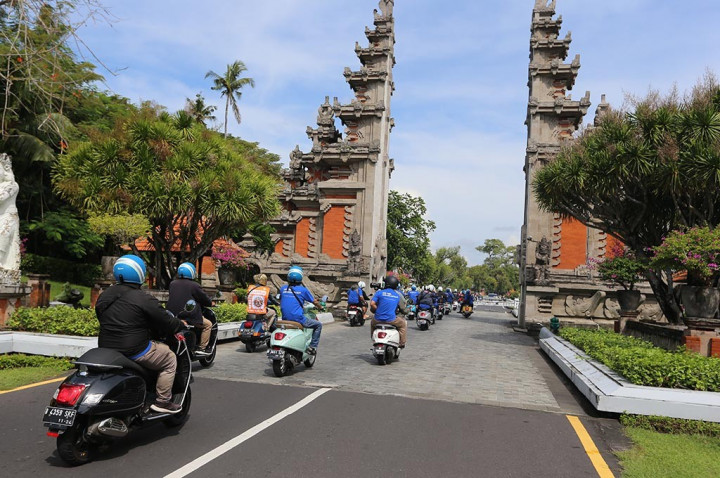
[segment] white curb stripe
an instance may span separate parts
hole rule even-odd
[[[322,395],[331,390],[330,388],[323,388],[314,392],[299,402],[293,405],[246,431],[240,435],[230,440],[198,458],[172,473],[168,474],[165,478],[181,478],[186,476],[241,444],[286,417],[298,411]]]

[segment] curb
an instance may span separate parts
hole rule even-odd
[[[685,419],[720,422],[720,393],[634,385],[602,364],[594,360],[568,342],[554,335],[547,329],[543,327],[540,332],[539,342],[542,349],[573,383],[598,411],[616,413],[625,413],[643,415],[653,415]]]

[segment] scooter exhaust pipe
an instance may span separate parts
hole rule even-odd
[[[116,438],[120,438],[124,437],[129,433],[129,429],[123,421],[117,418],[111,417],[92,424],[88,428],[88,435],[98,436],[101,435]]]

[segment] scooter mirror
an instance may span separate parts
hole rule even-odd
[[[196,301],[191,299],[186,302],[184,309],[187,312],[193,312],[195,309],[197,305]]]

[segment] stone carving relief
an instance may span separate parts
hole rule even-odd
[[[20,284],[20,253],[19,218],[16,206],[16,198],[19,192],[19,186],[15,180],[10,157],[3,153],[0,157],[0,284],[15,285]]]
[[[309,219],[308,249],[308,258],[316,258],[318,254],[318,240],[317,219],[313,217]]]
[[[581,317],[592,317],[595,313],[595,311],[607,294],[603,291],[598,291],[591,297],[577,297],[572,295],[568,295],[565,302],[565,311],[568,316]]]
[[[548,274],[550,267],[552,247],[550,242],[545,236],[537,243],[535,254],[535,264],[527,267],[526,274],[528,282],[538,285],[546,285],[549,283]]]
[[[302,283],[312,294],[317,299],[324,297],[322,296],[334,297],[337,292],[338,288],[335,284],[321,284],[323,283],[313,281],[306,277]],[[268,285],[270,288],[273,295],[277,294],[282,286],[288,284],[283,278],[276,274],[272,274]]]
[[[373,255],[374,261],[373,278],[380,279],[386,274],[387,256],[387,244],[385,236],[383,234],[379,234],[376,239]]]

